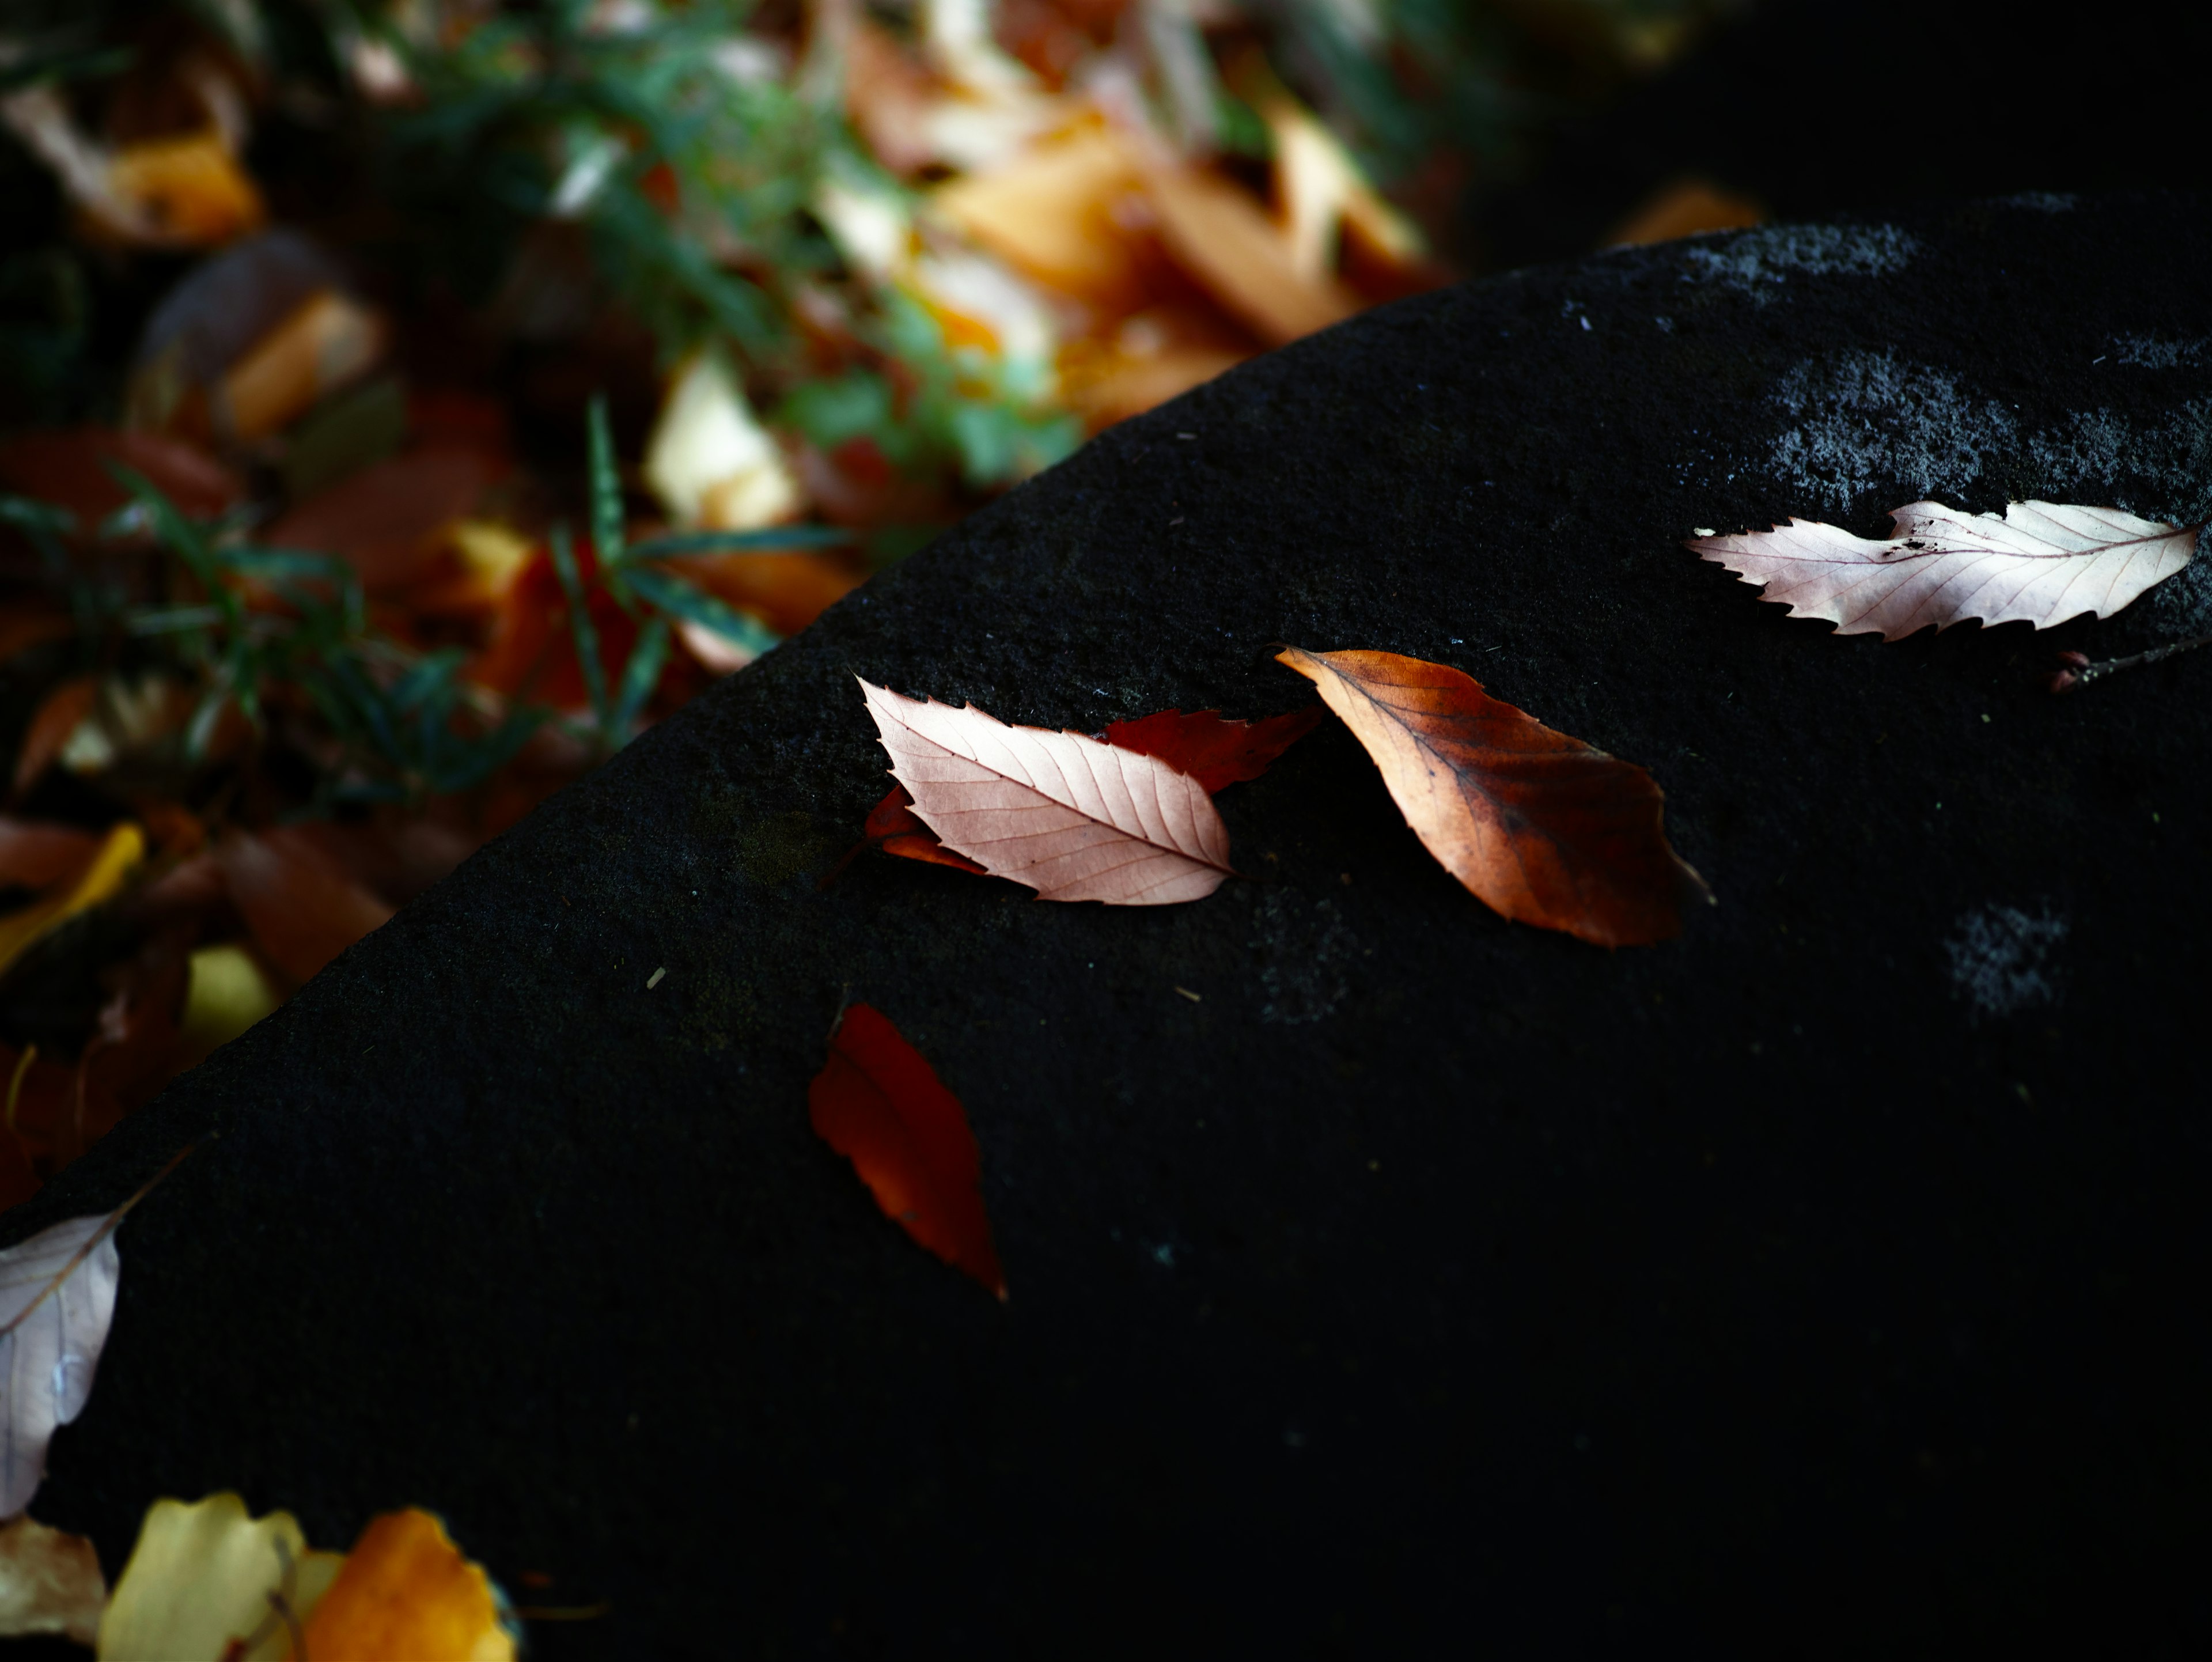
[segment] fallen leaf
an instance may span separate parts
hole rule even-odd
[[[202,450],[182,440],[148,432],[119,432],[94,426],[21,433],[0,444],[0,482],[11,490],[72,511],[84,532],[127,502],[129,495],[108,471],[108,463],[119,462],[150,480],[189,518],[210,518],[223,512],[243,496],[243,486],[236,476]]]
[[[119,149],[110,161],[109,186],[114,199],[125,205],[134,229],[129,240],[170,246],[207,247],[233,240],[258,227],[267,216],[258,189],[240,166],[224,135],[216,128],[192,134],[150,140]]]
[[[348,1662],[351,1659],[410,1659],[416,1662],[514,1662],[515,1641],[501,1621],[500,1601],[484,1569],[459,1553],[436,1515],[411,1507],[373,1519],[305,1622],[301,1655],[321,1662]]]
[[[99,678],[82,675],[64,680],[48,691],[35,708],[19,746],[12,785],[12,797],[21,799],[47,770],[77,728],[92,711],[100,692]]]
[[[1487,905],[1510,919],[1564,931],[1602,946],[1646,944],[1679,934],[1684,898],[1705,892],[1702,880],[1668,846],[1662,826],[1662,794],[1646,771],[1553,729],[1492,697],[1461,670],[1398,654],[1369,650],[1316,654],[1285,646],[1278,660],[1310,679],[1376,762],[1407,823],[1441,864]]]
[[[103,840],[94,833],[76,827],[0,817],[0,887],[19,887],[40,891],[74,877],[90,864]]]
[[[68,614],[39,600],[12,600],[4,616],[0,614],[0,664],[24,652],[51,642],[70,638],[75,631],[75,624]]]
[[[902,786],[895,786],[868,815],[863,829],[867,842],[888,854],[929,863],[936,863],[978,874],[990,874],[987,868],[944,847],[935,833],[912,812],[912,798]]]
[[[1147,273],[1132,225],[1150,218],[1141,172],[1121,141],[1108,128],[1094,125],[1030,149],[1003,166],[951,181],[931,193],[931,208],[986,247],[1037,281],[1112,313],[1133,308],[1146,293]]]
[[[649,440],[641,470],[646,481],[676,521],[684,527],[729,530],[757,528],[789,517],[804,507],[798,484],[770,434],[759,423],[729,367],[713,353],[701,352],[678,368],[669,386],[663,408]]]
[[[1104,735],[1109,745],[1155,757],[1194,779],[1210,795],[1231,783],[1257,779],[1282,753],[1318,725],[1324,710],[1314,706],[1259,721],[1224,718],[1217,709],[1188,713],[1170,709],[1135,720],[1109,724]]]
[[[888,1019],[868,1004],[858,1003],[846,1008],[831,1038],[828,1062],[809,1087],[811,1127],[831,1148],[849,1159],[882,1209],[921,1245],[969,1275],[1004,1300],[1007,1291],[981,1196],[979,1150],[961,1104]]]
[[[1147,177],[1148,195],[1158,216],[1162,240],[1176,262],[1228,309],[1277,346],[1338,322],[1358,309],[1355,296],[1333,277],[1303,275],[1288,240],[1257,202],[1227,180],[1193,168],[1160,167]]]
[[[293,1653],[292,1626],[314,1612],[345,1562],[338,1553],[311,1550],[295,1519],[285,1511],[252,1519],[239,1495],[226,1490],[191,1504],[166,1498],[154,1501],[98,1629],[99,1662],[282,1662]],[[308,1651],[319,1662],[340,1662],[337,1653]]]
[[[57,1634],[87,1647],[95,1644],[107,1592],[94,1547],[88,1538],[44,1525],[24,1513],[0,1526],[0,1638]]]
[[[112,829],[88,865],[68,888],[0,918],[0,973],[14,964],[32,945],[61,924],[114,896],[144,858],[145,841],[138,825],[127,822]]]
[[[216,850],[231,898],[263,953],[279,970],[304,983],[340,953],[390,919],[394,910],[358,884],[297,827],[279,827],[258,835],[237,831],[225,837]]]
[[[948,847],[1054,901],[1095,899],[1111,904],[1161,904],[1205,898],[1231,874],[1227,831],[1202,786],[1156,758],[1113,746],[1080,734],[1007,726],[979,709],[913,700],[863,681],[861,686],[896,777],[914,796],[915,810]]]
[[[245,948],[234,943],[198,948],[190,954],[185,1007],[178,1024],[179,1038],[188,1062],[195,1062],[237,1037],[272,1012],[282,1000],[260,965]]]
[[[89,1396],[98,1361],[112,1319],[120,1265],[112,1233],[127,1207],[104,1215],[77,1218],[52,1227],[0,1253],[0,1517],[12,1517],[27,1507],[40,1484],[48,1445],[56,1429],[77,1417]]]
[[[1757,203],[1702,179],[1692,176],[1678,179],[1661,187],[1620,222],[1601,245],[1607,247],[1644,246],[1709,232],[1755,227],[1764,222],[1765,216]]]
[[[377,315],[334,287],[311,295],[258,340],[223,374],[212,401],[216,430],[235,443],[248,444],[287,425],[331,391],[361,376],[382,357],[386,343],[386,328]]]
[[[1940,630],[1970,618],[1992,624],[2021,619],[2045,629],[2087,611],[2107,617],[2190,563],[2199,528],[2148,521],[2118,510],[2031,502],[2009,503],[2004,516],[1968,514],[1933,502],[1915,502],[1892,511],[1895,529],[1887,539],[1866,539],[1828,524],[1796,520],[1768,532],[1698,538],[1685,545],[1751,582],[1765,586],[1762,599],[1788,604],[1791,616],[1834,620],[1839,635],[1874,632],[1894,641],[1933,623]]]
[[[336,555],[352,565],[371,593],[387,593],[416,579],[443,549],[440,533],[468,513],[495,478],[494,464],[473,448],[419,450],[372,464],[285,512],[259,535],[266,545]]]

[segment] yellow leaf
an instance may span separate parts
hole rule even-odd
[[[86,1538],[46,1526],[23,1513],[0,1527],[0,1639],[56,1633],[88,1647],[94,1642],[107,1592],[94,1546]]]
[[[694,356],[676,374],[648,444],[642,469],[646,480],[673,518],[681,525],[724,530],[753,529],[789,517],[803,506],[796,482],[773,439],[755,417],[734,376],[719,357],[703,353]]]
[[[73,886],[0,919],[0,972],[3,972],[32,946],[64,922],[99,904],[116,893],[145,856],[145,838],[137,824],[127,822],[114,827]]]
[[[173,245],[204,247],[229,241],[261,226],[267,215],[257,186],[240,166],[220,131],[211,128],[192,135],[147,141],[121,149],[109,164],[109,187],[114,197],[129,204],[152,230],[148,240]]]
[[[1146,288],[1139,247],[1150,218],[1140,172],[1119,139],[1102,127],[1090,126],[1026,152],[1005,167],[952,181],[931,194],[932,209],[993,253],[1052,289],[1086,299],[1111,312],[1138,304]]]
[[[1355,296],[1332,276],[1307,277],[1298,271],[1288,238],[1256,201],[1226,179],[1194,168],[1163,167],[1153,169],[1147,180],[1149,197],[1158,215],[1162,240],[1171,257],[1219,302],[1272,344],[1282,344],[1340,320],[1358,308]]]
[[[514,1662],[514,1640],[501,1622],[499,1600],[484,1570],[459,1554],[434,1514],[414,1508],[372,1519],[306,1627],[304,1652],[314,1662]]]
[[[281,1511],[252,1519],[240,1495],[226,1490],[193,1504],[164,1499],[149,1507],[134,1550],[99,1626],[97,1662],[281,1662],[291,1653],[292,1624],[305,1621],[340,1574],[340,1555],[310,1550],[295,1519]]]
[[[188,1054],[199,1059],[234,1038],[273,1011],[281,1001],[258,962],[241,946],[232,944],[198,948],[190,955],[188,992],[178,1036]]]

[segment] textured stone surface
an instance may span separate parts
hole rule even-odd
[[[1276,355],[1108,436],[869,587],[500,840],[95,1150],[8,1229],[112,1203],[183,1141],[221,1131],[125,1225],[120,1311],[88,1413],[58,1438],[40,1516],[94,1534],[112,1574],[150,1498],[234,1487],[342,1545],[375,1508],[429,1504],[507,1585],[547,1604],[612,1600],[605,1618],[538,1632],[544,1654],[1056,1653],[1117,1631],[1328,1655],[1423,1636],[1528,1650],[1915,1638],[1937,1649],[2093,1614],[2175,1642],[2203,1610],[2205,1102],[2199,1032],[2212,928],[2212,653],[2053,698],[2039,685],[2055,648],[2132,651],[2203,612],[2202,583],[2100,623],[1839,641],[1683,551],[1680,538],[1817,512],[1869,535],[1922,491],[1984,510],[2032,495],[2201,518],[2212,496],[2212,221],[2201,201],[1973,205],[1832,234],[1779,230],[1531,271],[1402,304]],[[1718,896],[1678,943],[1613,954],[1490,916],[1423,855],[1349,736],[1331,723],[1221,802],[1247,881],[1156,911],[1042,904],[1012,886],[872,856],[817,891],[885,782],[854,675],[1026,722],[1087,729],[1170,705],[1267,715],[1310,696],[1262,649],[1275,638],[1449,661],[1549,723],[1650,768],[1668,792],[1669,832]],[[1004,1306],[909,1244],[807,1127],[805,1091],[845,989],[889,1013],[968,1105],[1012,1299]]]

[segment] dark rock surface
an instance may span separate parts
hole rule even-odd
[[[2039,684],[2058,647],[2118,654],[2209,626],[2206,562],[2112,621],[1848,641],[1766,604],[1677,539],[1803,513],[1878,533],[1885,508],[1929,492],[1984,510],[2033,495],[2191,519],[2212,508],[2212,220],[2201,200],[1971,205],[1886,225],[1771,230],[1534,271],[1399,305],[1273,356],[1105,437],[850,600],[506,836],[94,1151],[8,1230],[112,1204],[184,1141],[219,1130],[124,1227],[121,1306],[88,1413],[57,1440],[40,1515],[95,1536],[112,1574],[149,1500],[234,1487],[342,1546],[374,1509],[426,1503],[503,1580],[550,1574],[541,1603],[613,1602],[603,1620],[535,1631],[545,1655],[1084,1654],[1120,1640],[1243,1654],[1919,1648],[1948,1651],[2087,1617],[2141,1655],[2174,1654],[2206,1622],[2203,996],[2212,964],[2212,652],[2054,698]],[[872,856],[817,891],[885,782],[854,674],[1026,722],[1087,728],[1172,705],[1264,715],[1310,696],[1261,650],[1273,638],[1434,657],[1659,778],[1674,840],[1718,896],[1674,944],[1611,953],[1493,917],[1421,853],[1350,737],[1332,723],[1220,802],[1249,880],[1176,909],[1049,906],[1007,885]],[[845,989],[891,1015],[968,1105],[1012,1300],[1004,1306],[908,1243],[807,1127],[805,1090]]]

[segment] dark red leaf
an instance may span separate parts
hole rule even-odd
[[[988,875],[986,867],[943,847],[934,833],[911,810],[912,799],[902,786],[896,786],[868,815],[863,831],[868,843],[887,853],[913,860],[944,865],[975,874]]]
[[[828,1062],[809,1087],[811,1121],[815,1132],[851,1162],[883,1209],[918,1243],[975,1278],[1004,1300],[1007,1291],[980,1191],[980,1154],[962,1105],[885,1016],[864,1002],[848,1008],[831,1038]]]
[[[1111,723],[1103,734],[1108,744],[1157,758],[1194,779],[1211,794],[1231,783],[1256,779],[1291,746],[1313,729],[1325,712],[1320,704],[1257,722],[1224,718],[1218,709],[1188,713],[1169,709],[1135,721]]]

